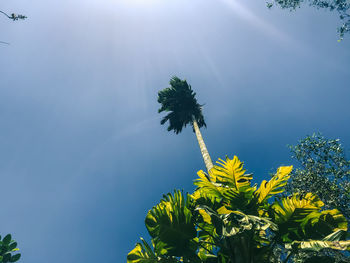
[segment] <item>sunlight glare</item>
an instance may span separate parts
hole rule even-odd
[[[126,6],[133,7],[150,7],[154,6],[153,7],[161,2],[161,0],[122,0],[121,3]]]
[[[245,20],[252,25],[260,29],[271,36],[276,38],[281,41],[288,43],[294,42],[292,40],[287,34],[280,30],[276,27],[258,16],[248,8],[239,1],[235,0],[221,0],[221,2],[228,6],[232,11],[242,19]]]

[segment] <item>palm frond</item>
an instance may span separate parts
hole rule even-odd
[[[169,121],[168,131],[173,130],[177,134],[181,132],[186,125],[191,124],[193,120],[197,121],[199,127],[206,126],[202,112],[202,106],[198,103],[196,98],[196,94],[186,80],[182,80],[175,76],[170,81],[170,87],[164,89],[158,92],[158,101],[161,105],[158,111],[159,113],[164,111],[170,113],[161,120],[162,125]]]

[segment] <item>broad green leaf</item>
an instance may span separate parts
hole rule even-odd
[[[301,224],[306,236],[310,239],[321,239],[333,232],[339,230],[347,231],[347,221],[345,217],[341,214],[339,210],[333,209],[334,210],[316,211],[311,213],[305,218]]]
[[[225,190],[223,186],[219,184],[209,180],[204,171],[201,170],[197,172],[198,177],[200,178],[195,180],[194,184],[200,188],[194,193],[193,198],[197,199],[201,197],[207,196],[209,195],[214,197],[220,199],[223,197],[223,191]],[[197,191],[201,189],[204,191]]]
[[[250,187],[250,183],[252,179],[252,174],[245,174],[245,170],[243,168],[243,163],[239,160],[237,156],[234,156],[234,158],[230,160],[227,156],[225,161],[221,159],[217,160],[218,165],[216,165],[211,169],[210,174],[211,178],[214,178],[217,183],[222,183],[227,186],[233,188],[237,191],[244,191],[245,189]]]
[[[217,256],[213,254],[209,254],[205,249],[201,248],[198,253],[199,258],[203,261],[201,262],[217,262]]]
[[[314,216],[318,216],[318,213],[323,206],[323,202],[315,195],[311,193],[305,194],[305,196],[298,194],[284,198],[279,202],[276,201],[271,207],[269,214],[273,221],[278,224],[280,237],[286,242],[290,242],[294,240],[300,240],[305,238],[305,230],[306,224],[311,218],[307,217],[314,212],[315,212]]]
[[[342,230],[338,230],[330,234],[324,238],[322,239],[325,241],[335,241],[344,240],[346,237],[346,233],[347,235],[346,231]]]
[[[16,254],[12,256],[10,260],[10,262],[15,262],[19,260],[21,256],[21,254]]]
[[[272,205],[272,209],[274,213],[273,216],[277,223],[282,223],[287,222],[292,220],[299,222],[303,220],[306,216],[315,211],[319,211],[323,206],[323,202],[315,195],[311,193],[308,193],[304,196],[299,194],[295,194],[292,196],[287,197],[282,199],[281,202],[276,202]]]
[[[156,254],[155,251],[157,250],[154,246],[154,252],[152,249],[150,245],[142,238],[141,239],[142,243],[137,243],[135,247],[127,256],[127,263],[179,263],[179,262],[176,258],[172,257],[168,257],[161,254]]]
[[[10,244],[9,247],[9,251],[13,251],[13,248],[14,250],[17,246],[17,244],[18,243],[14,242]]]
[[[211,218],[206,212],[204,209],[199,209],[198,211],[202,217],[204,221],[205,222],[209,224],[213,223],[211,222]]]
[[[5,236],[3,240],[4,243],[8,245],[10,244],[11,240],[12,239],[11,234],[9,234]]]
[[[240,211],[236,211],[230,210],[223,206],[217,210],[217,212],[213,211],[209,208],[203,206],[202,209],[205,210],[208,215],[210,215],[212,220],[216,218],[220,218],[221,225],[217,225],[223,228],[223,235],[232,236],[247,230],[252,230],[258,232],[262,230],[264,231],[269,228],[274,231],[278,230],[277,229],[277,225],[270,220],[266,218],[250,215],[245,214]]]
[[[7,252],[9,253],[4,254],[3,257],[3,262],[9,262],[11,258],[11,253]]]
[[[195,226],[193,217],[189,207],[188,199],[179,191],[175,191],[173,195],[169,194],[164,197],[159,204],[152,208],[148,213],[145,220],[146,227],[151,237],[164,243],[164,247],[167,251],[168,255],[175,256],[179,256],[183,253],[190,255],[197,254],[191,248],[191,244],[193,243],[193,239],[197,236],[197,232]]]
[[[323,203],[317,196],[311,193],[307,193],[306,195],[297,194],[283,199],[279,202],[275,202],[272,206],[269,214],[278,225],[279,227],[279,235],[285,242],[300,241],[310,239],[319,240],[340,229],[343,230],[347,230],[347,222],[343,215],[337,209],[322,211]]]
[[[226,188],[223,192],[223,194],[224,198],[222,203],[224,203],[228,209],[233,210],[240,210],[245,213],[248,214],[256,214],[257,216],[257,205],[254,197],[255,187],[248,187],[250,188],[245,188],[245,191],[237,191],[233,188]]]
[[[232,160],[226,157],[226,162],[219,158],[218,164],[211,169],[208,176],[202,171],[198,172],[199,179],[196,180],[194,184],[199,187],[193,196],[195,200],[204,199],[209,200],[216,205],[215,210],[224,204],[230,209],[235,210],[239,209],[247,213],[251,213],[258,214],[254,210],[255,203],[251,204],[256,187],[251,187],[250,183],[252,176],[245,173],[242,162],[235,155]],[[207,202],[199,202],[199,204],[210,204]]]
[[[309,251],[319,251],[323,249],[331,249],[345,251],[347,250],[350,251],[350,240],[346,241],[331,241],[315,240],[312,240],[308,241],[295,241],[290,244],[287,244],[286,247],[288,249],[297,249]]]
[[[217,210],[218,214],[229,214],[234,211],[228,209],[224,206],[221,207]]]
[[[258,199],[258,202],[261,203],[269,198],[274,195],[280,193],[284,191],[283,187],[287,184],[287,182],[290,177],[289,175],[292,170],[293,166],[283,166],[278,168],[277,173],[271,178],[269,182],[265,180],[262,181],[260,188],[256,191],[256,195]]]
[[[131,250],[127,256],[127,263],[154,263],[158,262],[157,259],[157,257],[151,254],[151,255],[146,252],[140,243],[137,243],[134,249],[132,251]]]

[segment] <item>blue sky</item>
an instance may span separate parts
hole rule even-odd
[[[304,7],[296,12],[266,8],[265,1],[220,0],[80,0],[73,1],[15,0],[2,3],[1,10],[22,13],[28,16],[27,20],[14,22],[0,18],[0,40],[12,43],[0,46],[0,121],[0,170],[2,203],[1,208],[1,234],[11,233],[18,242],[23,256],[21,262],[31,263],[122,262],[141,236],[147,237],[143,222],[146,212],[159,201],[163,194],[176,188],[192,191],[192,182],[196,177],[196,171],[204,168],[197,142],[190,128],[177,135],[169,133],[159,123],[161,117],[157,112],[157,91],[168,86],[169,78],[174,75],[187,79],[197,93],[199,102],[205,104],[204,112],[208,126],[203,135],[212,158],[237,155],[259,182],[279,166],[293,163],[286,145],[293,144],[306,135],[318,130],[330,138],[340,138],[346,148],[350,149],[349,101],[350,59],[350,35],[339,43],[336,28],[339,24],[336,14]]]

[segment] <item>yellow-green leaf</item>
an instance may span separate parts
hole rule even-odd
[[[284,191],[283,187],[287,184],[287,182],[290,177],[289,175],[293,168],[293,166],[283,166],[278,168],[277,173],[271,178],[269,182],[265,180],[262,181],[260,188],[256,191],[256,195],[258,199],[258,202],[261,203],[271,197],[272,195],[280,193]]]
[[[305,195],[301,195],[296,193],[292,196],[287,197],[282,199],[281,203],[277,202],[272,205],[272,209],[274,210],[274,215],[276,222],[280,223],[288,221],[292,216],[294,220],[299,220],[303,219],[313,211],[319,211],[325,204],[320,200],[318,196],[312,193],[308,193]]]
[[[218,215],[219,214],[229,214],[234,211],[228,209],[224,206],[223,206],[221,207],[217,210]]]
[[[295,241],[290,244],[287,244],[286,247],[288,249],[296,248],[298,249],[312,251],[319,251],[323,249],[331,249],[345,251],[347,250],[350,251],[350,240],[344,241],[329,241],[315,240],[311,240],[309,241]]]
[[[132,251],[131,250],[127,256],[127,263],[134,263],[149,262],[151,263],[152,261],[147,253],[144,253],[142,247],[143,246],[139,243],[137,243],[134,249]],[[154,259],[153,262],[156,262]]]
[[[227,156],[225,161],[221,159],[217,160],[218,165],[216,165],[211,169],[210,173],[211,177],[215,178],[216,182],[220,182],[224,183],[238,191],[244,188],[250,187],[250,183],[253,177],[249,174],[245,174],[245,170],[243,168],[243,162],[240,161],[236,155],[234,158],[230,160]]]
[[[204,221],[205,222],[209,224],[210,224],[212,223],[211,218],[205,211],[204,209],[200,209],[198,210],[202,217]]]

